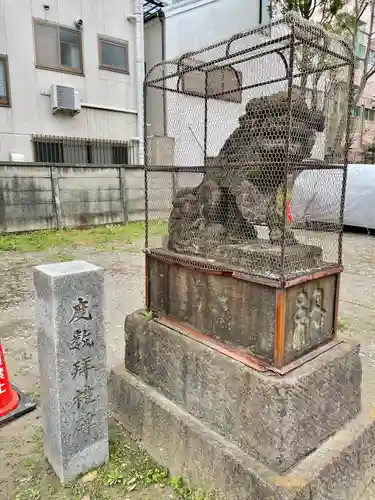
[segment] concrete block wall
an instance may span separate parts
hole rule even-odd
[[[72,165],[48,166],[39,164],[23,163],[21,167],[17,164],[0,164],[0,234],[35,230],[95,226],[144,220],[145,210],[144,168],[136,166],[76,166]],[[167,169],[164,171],[150,172],[148,176],[149,208],[149,217],[153,219],[167,219],[171,211],[174,192],[180,188],[198,185],[202,178],[202,174],[185,172],[173,173]]]

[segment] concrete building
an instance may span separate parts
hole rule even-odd
[[[163,14],[150,19],[145,24],[145,61],[146,73],[157,63],[163,60],[176,59],[183,55],[269,21],[268,0],[172,0],[172,4],[163,9]],[[173,142],[174,152],[171,143],[167,146],[164,141],[164,155],[160,155],[161,148],[156,146],[156,141],[151,141],[152,162],[171,163],[188,166],[201,165],[203,161],[203,134],[204,108],[202,96],[204,85],[202,74],[198,75],[192,71],[184,82],[185,88],[197,96],[174,94],[170,92],[163,93],[155,89],[148,89],[147,96],[148,137],[168,136]],[[228,99],[209,99],[208,112],[212,125],[216,119],[220,134],[211,126],[208,141],[207,156],[215,156],[225,140],[237,125],[239,116],[244,112],[246,103],[250,95],[247,91],[231,93]],[[245,86],[250,83],[246,79],[266,78],[278,71],[281,61],[276,55],[274,60],[270,57],[267,62],[255,64],[250,72],[246,63],[227,68],[222,72],[218,71],[212,72],[212,85],[220,85],[222,80],[224,87],[232,89],[240,82]],[[214,59],[221,56],[220,48],[215,54],[215,50],[202,54],[203,58],[209,57]],[[242,44],[248,45],[250,41],[248,37],[245,41],[239,40],[233,44],[233,50],[240,50]],[[174,71],[173,67],[165,68],[166,73]],[[257,90],[252,90],[251,97],[257,96]],[[199,54],[194,59],[199,60]],[[188,57],[185,62],[189,64]],[[274,91],[278,90],[275,85]]]
[[[0,161],[46,161],[92,163],[98,163],[101,150],[100,163],[122,163],[127,159],[132,141],[137,145],[142,137],[143,125],[142,83],[144,71],[143,50],[143,6],[140,0],[0,0]],[[63,138],[69,136],[83,141],[63,141],[54,136]],[[138,162],[143,162],[141,139]],[[42,140],[36,136],[46,135]],[[107,141],[122,141],[115,144]]]
[[[352,113],[353,127],[353,137],[350,152],[350,161],[362,163],[363,159],[362,152],[368,145],[374,143],[375,139],[375,122],[374,118],[375,94],[375,75],[370,77],[365,87],[361,97]],[[368,28],[370,20],[369,6],[362,16],[363,20],[363,24],[358,34],[356,51],[356,55],[359,60],[358,66],[355,77],[355,83],[358,87],[360,83],[360,79],[363,73],[363,68],[361,60],[365,55],[368,37]],[[369,70],[375,63],[375,45],[373,50],[371,50],[369,60]]]
[[[170,5],[164,9],[164,15],[152,18],[145,24],[145,63],[147,72],[156,63],[164,59],[168,60],[179,57],[183,54],[192,51],[268,21],[268,0],[174,0],[170,0]],[[148,92],[147,112],[149,125],[148,132],[150,137],[167,135],[174,139],[174,163],[191,165],[202,162],[202,133],[193,126],[202,118],[199,110],[199,99],[193,107],[190,99],[179,96],[174,96],[168,92],[164,95],[151,88]],[[374,103],[375,99],[375,76],[369,80],[353,113],[353,131],[350,158],[351,162],[362,161],[362,150],[375,141]],[[212,149],[208,152],[214,155],[227,136],[235,127],[238,116],[242,113],[248,96],[244,93],[241,102],[219,104],[227,117],[226,123],[219,124],[222,132],[211,140]],[[363,23],[358,38],[356,52],[358,58],[363,58],[368,36],[369,6],[363,16]],[[314,155],[323,158],[329,142],[325,141],[322,134],[314,149]],[[160,158],[160,147],[155,153],[153,147],[156,141],[150,141],[155,162],[169,160],[164,156]],[[275,75],[278,71],[273,64],[268,68],[256,68],[264,79],[268,70],[272,70]],[[338,108],[334,113],[338,120],[345,107],[339,98],[335,104]],[[190,137],[181,137],[183,127],[190,129]],[[370,56],[370,65],[375,64],[375,44]],[[357,85],[361,70],[359,66],[356,76]],[[212,114],[215,114],[215,105],[211,101]],[[190,117],[186,116],[186,108],[192,113]],[[184,115],[190,123],[182,122]],[[257,95],[253,89],[251,96]],[[185,106],[189,100],[190,107]],[[171,151],[171,143],[167,151]],[[185,147],[180,145],[185,141]],[[273,87],[272,91],[279,90]]]

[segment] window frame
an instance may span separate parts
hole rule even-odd
[[[83,42],[82,31],[71,27],[52,22],[37,18],[33,18],[34,36],[35,62],[35,68],[41,69],[60,72],[84,76],[83,46]],[[56,28],[56,34],[58,42],[58,63],[55,67],[55,65],[42,64],[38,63],[37,36],[37,25],[44,25]],[[67,66],[61,64],[61,48],[60,29],[61,29],[75,33],[79,35],[79,49],[81,68],[77,69]]]
[[[4,54],[0,54],[0,61],[3,62],[4,68],[5,82],[6,96],[5,100],[0,97],[0,107],[11,107],[10,85],[9,67],[8,56]]]
[[[352,118],[360,118],[362,117],[363,107],[364,106],[358,105],[353,108],[351,114],[352,112]]]
[[[366,108],[365,106],[364,111],[364,120],[367,122],[373,122],[374,120],[374,110],[371,108]]]
[[[125,74],[130,74],[129,63],[129,42],[125,40],[109,37],[105,35],[98,34],[98,51],[99,65],[99,69],[109,71]],[[106,43],[106,44],[115,46],[123,48],[125,51],[125,55],[126,69],[119,68],[104,64],[103,65],[102,58],[102,43]]]

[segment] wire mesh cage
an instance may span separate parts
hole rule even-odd
[[[180,261],[191,257],[202,267],[235,270],[253,276],[265,276],[282,284],[289,278],[341,265],[343,217],[354,59],[350,46],[346,41],[326,32],[319,26],[306,22],[293,13],[284,18],[237,35],[208,47],[156,65],[148,72],[145,82],[145,126],[146,148],[145,183],[146,211],[146,247],[148,251]],[[309,217],[309,204],[316,190],[326,192],[319,216]],[[168,234],[161,243],[152,237],[154,225],[161,220],[168,226]],[[293,196],[297,179],[299,183],[299,196]]]

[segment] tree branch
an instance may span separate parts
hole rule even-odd
[[[375,72],[375,68],[368,69],[369,63],[369,59],[372,45],[371,42],[371,36],[368,36],[367,39],[365,54],[363,61],[363,68],[358,90],[355,94],[353,101],[353,107],[357,104],[360,97],[361,97],[368,80]],[[368,26],[368,30],[369,34],[372,34],[374,30],[375,12],[375,0],[371,0],[370,4],[370,20]],[[365,12],[362,8],[361,13]]]

